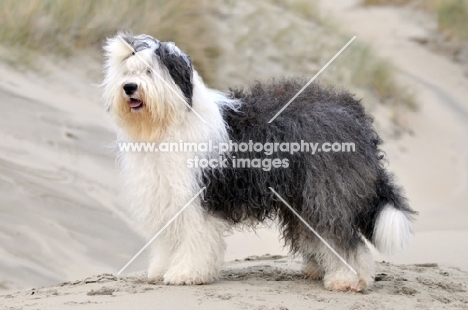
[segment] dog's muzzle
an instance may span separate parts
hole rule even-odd
[[[131,109],[136,110],[142,107],[143,106],[143,102],[140,99],[136,98],[132,98],[133,94],[134,95],[138,88],[138,85],[134,83],[127,83],[123,85],[123,89],[126,95],[130,97],[128,104]]]

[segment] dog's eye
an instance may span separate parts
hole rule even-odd
[[[151,69],[147,69],[146,72],[147,75],[151,75],[152,74],[152,70]]]

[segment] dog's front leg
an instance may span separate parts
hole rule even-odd
[[[179,236],[180,241],[172,257],[168,271],[164,275],[164,281],[166,284],[183,285],[205,284],[213,281],[217,278],[224,258],[224,254],[226,245],[223,236],[225,225],[222,221],[204,212],[200,206],[196,205],[187,209],[174,224],[178,226],[174,228]]]
[[[150,263],[148,273],[148,278],[149,282],[157,282],[163,280],[164,273],[168,270],[172,255],[176,246],[175,240],[171,240],[170,234],[163,234],[158,238],[152,242],[151,246]]]

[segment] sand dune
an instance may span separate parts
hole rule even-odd
[[[102,120],[101,108],[97,102],[74,96],[67,91],[56,90],[54,86],[32,81],[28,78],[9,69],[1,68],[0,89],[2,116],[0,123],[0,195],[1,199],[0,254],[1,286],[9,290],[39,285],[50,284],[68,279],[82,276],[86,273],[113,272],[126,258],[126,253],[138,250],[140,238],[130,227],[128,218],[124,212],[125,203],[120,192],[112,151],[108,146],[114,137]],[[96,95],[99,91],[88,85]],[[114,239],[116,244],[107,244]]]

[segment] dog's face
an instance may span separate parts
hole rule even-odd
[[[128,33],[119,33],[118,35],[108,40],[104,48],[106,60],[104,87],[104,98],[106,106],[114,121],[130,139],[141,141],[157,141],[163,137],[167,129],[181,113],[187,113],[192,103],[193,87],[193,68],[190,58],[171,42],[162,42],[148,35],[142,35],[134,36]]]

